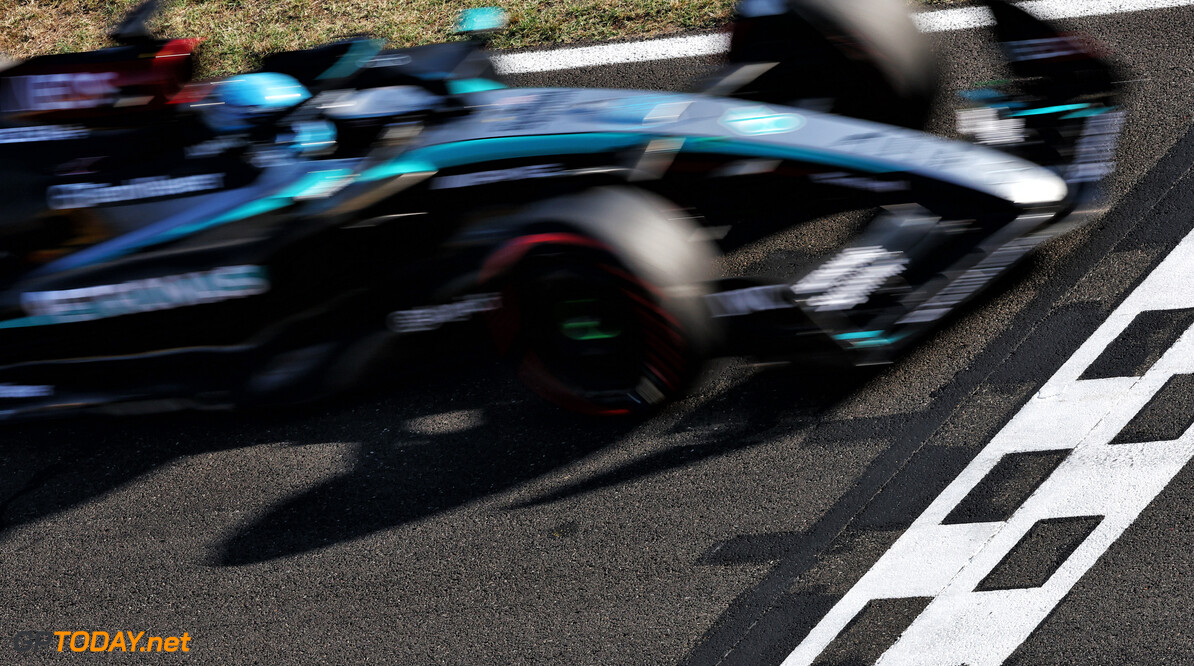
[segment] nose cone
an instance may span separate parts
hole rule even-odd
[[[1017,172],[1018,175],[1002,182],[992,183],[993,189],[1002,197],[1018,205],[1026,206],[1055,204],[1064,201],[1068,194],[1068,185],[1061,177],[1049,170],[1039,167],[1031,167]]]
[[[1070,191],[1065,180],[1053,171],[1025,160],[992,149],[962,144],[963,157],[952,162],[942,170],[947,178],[991,193],[1020,206],[1031,206],[1057,204],[1065,201]]]

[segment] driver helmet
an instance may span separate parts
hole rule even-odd
[[[221,133],[229,133],[247,131],[266,118],[298,105],[311,97],[310,93],[295,77],[275,72],[258,72],[235,76],[217,83],[213,95],[214,104],[204,105],[206,121],[213,129]]]

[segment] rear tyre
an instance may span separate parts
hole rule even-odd
[[[675,217],[673,209],[661,199],[629,188],[605,188],[551,200],[534,206],[512,220],[516,233],[488,257],[482,277],[496,285],[503,305],[490,318],[498,345],[516,364],[522,381],[543,397],[570,410],[593,415],[638,415],[648,413],[682,395],[691,385],[718,336],[704,303],[705,285],[715,254],[706,243],[692,240],[695,224]]]

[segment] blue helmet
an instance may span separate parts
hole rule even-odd
[[[286,74],[271,72],[260,72],[240,75],[218,82],[214,95],[217,104],[207,108],[208,122],[219,132],[243,131],[251,128],[256,120],[263,116],[295,106],[311,97],[310,92],[296,79]]]

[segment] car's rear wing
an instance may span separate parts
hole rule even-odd
[[[66,123],[88,125],[143,124],[149,114],[165,111],[187,99],[184,91],[194,75],[193,51],[201,39],[157,39],[145,25],[157,9],[157,0],[148,0],[131,11],[109,35],[118,46],[90,51],[42,55],[13,64],[0,70],[0,124],[43,124]]]

